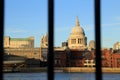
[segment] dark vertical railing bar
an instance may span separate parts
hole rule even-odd
[[[2,73],[3,67],[2,68],[3,63],[3,50],[4,52],[3,47],[3,38],[4,32],[3,34],[4,24],[4,0],[0,0],[0,55],[1,53],[0,60],[0,74],[1,72],[0,80],[3,80],[3,76],[2,74],[3,72]]]
[[[95,0],[95,7],[94,5],[95,9],[95,36],[96,50],[95,54],[96,52],[96,80],[102,80],[102,76],[101,65],[101,29],[100,16],[100,0]]]
[[[48,63],[48,80],[54,80],[54,53],[53,55],[54,51],[54,47],[53,49],[54,44],[53,46],[54,42],[54,0],[48,0],[48,61],[47,59]]]

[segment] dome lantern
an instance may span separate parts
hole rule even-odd
[[[78,17],[77,15],[76,22],[76,27],[79,27],[80,26]]]

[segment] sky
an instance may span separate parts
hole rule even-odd
[[[43,35],[47,34],[48,30],[48,4],[47,0],[5,0],[5,4],[4,27],[4,36],[9,36],[12,38],[24,38],[32,36],[34,36],[35,40],[35,47],[40,47],[40,40]],[[84,29],[85,33],[85,35],[87,38],[87,43],[88,45],[91,40],[94,40],[94,0],[54,0],[54,10],[54,46],[61,46],[62,42],[68,41],[67,40],[73,27],[75,26],[76,18],[78,16],[80,24],[80,26]],[[101,39],[102,47],[109,48],[113,47],[114,43],[116,43],[118,40],[120,43],[120,36],[119,38],[120,30],[120,13],[119,6],[120,0],[101,0]]]

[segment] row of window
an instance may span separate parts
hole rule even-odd
[[[78,39],[78,42],[77,41],[77,39],[71,39],[71,44],[76,44],[77,43],[79,44],[84,43],[84,39]]]
[[[61,64],[61,60],[54,60],[54,63],[57,64]]]

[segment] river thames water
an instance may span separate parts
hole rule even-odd
[[[4,73],[3,76],[3,80],[47,80],[47,73],[43,72],[44,73]],[[93,73],[55,73],[55,79],[53,80],[95,80],[95,74]],[[120,80],[120,74],[114,73],[103,73],[103,80]]]

